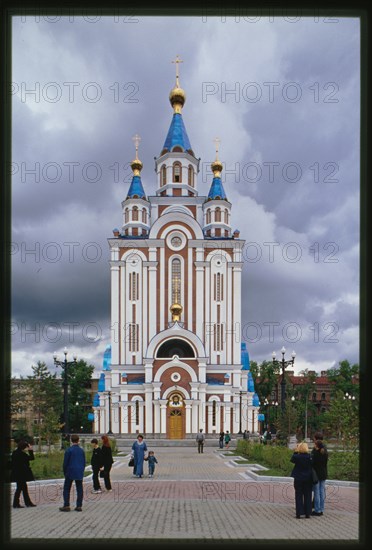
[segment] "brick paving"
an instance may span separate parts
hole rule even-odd
[[[244,477],[245,466],[234,467],[230,464],[231,457],[223,457],[212,448],[206,448],[203,454],[198,454],[195,448],[156,448],[156,455],[159,461],[153,478],[134,479],[126,455],[118,456],[111,475],[113,491],[95,495],[91,493],[92,481],[88,478],[84,485],[83,513],[71,512],[62,514],[57,508],[62,505],[62,481],[29,483],[30,495],[38,507],[12,510],[11,533],[12,541],[28,538],[81,540],[86,539],[130,539],[136,541],[157,539],[240,540],[245,539],[274,540],[289,539],[314,540],[314,531],[317,539],[357,541],[358,537],[358,509],[359,489],[354,487],[327,486],[326,512],[324,516],[295,520],[293,482],[257,482]],[[72,490],[71,506],[76,495]]]

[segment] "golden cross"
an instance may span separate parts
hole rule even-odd
[[[176,59],[171,62],[176,64],[176,85],[179,86],[179,63],[182,63],[183,61],[183,59],[182,61],[177,53],[176,58]]]
[[[138,160],[138,150],[139,144],[141,140],[141,138],[137,133],[136,135],[132,137],[132,139],[135,145],[136,155],[136,160]]]
[[[215,144],[216,156],[216,160],[218,160],[219,145],[221,141],[217,136],[213,141]]]

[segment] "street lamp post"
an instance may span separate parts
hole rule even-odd
[[[68,368],[71,366],[76,366],[77,360],[76,354],[73,357],[73,361],[67,361],[67,349],[65,346],[64,351],[64,360],[60,362],[57,358],[57,353],[55,352],[53,356],[55,366],[62,367],[63,371],[63,389],[64,393],[63,416],[64,420],[63,433],[66,439],[69,435],[69,415],[68,392]]]
[[[276,354],[275,350],[272,354],[272,357],[274,365],[279,363],[282,369],[281,390],[281,407],[282,413],[284,413],[285,407],[285,391],[286,387],[285,374],[285,368],[290,365],[294,365],[296,354],[293,350],[292,355],[292,359],[285,361],[284,357],[286,350],[284,346],[281,348],[282,358],[280,361],[276,359]]]
[[[239,395],[239,430],[238,434],[240,435],[243,433],[242,430],[242,396],[245,392],[242,390],[241,390],[235,395]]]
[[[105,391],[104,394],[108,396],[109,414],[109,424],[108,428],[109,428],[107,433],[108,435],[112,435],[113,434],[112,429],[112,420],[111,401],[111,397],[112,393],[109,389],[108,391]]]

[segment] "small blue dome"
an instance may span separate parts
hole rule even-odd
[[[254,393],[253,399],[252,402],[253,406],[259,407],[260,405],[259,397],[258,397],[257,393]]]
[[[261,413],[259,413],[257,418],[259,419],[257,420],[262,422],[265,421],[265,415]]]
[[[140,176],[136,175],[134,175],[127,195],[127,199],[130,198],[138,198],[145,199],[146,201],[146,197]]]
[[[254,383],[252,375],[250,371],[249,370],[248,375],[247,388],[248,392],[253,392],[255,391],[254,387]]]
[[[111,371],[111,345],[108,345],[105,350],[103,357],[103,370],[106,371]]]
[[[98,383],[98,392],[102,392],[105,391],[105,377],[104,373],[101,373]]]
[[[94,413],[88,413],[87,416],[88,420],[90,421],[94,421]]]
[[[214,177],[211,186],[208,196],[207,200],[219,199],[223,200],[227,200],[226,194],[223,187],[222,181],[220,177]]]
[[[250,361],[249,354],[247,350],[246,343],[242,343],[241,346],[241,356],[242,370],[246,371],[248,370],[249,372],[250,368]]]
[[[230,378],[230,374],[226,373],[224,376],[225,379],[229,379]]]
[[[100,404],[100,400],[99,395],[97,392],[94,396],[93,401],[93,407],[98,407]]]

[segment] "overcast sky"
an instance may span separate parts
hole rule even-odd
[[[132,136],[137,132],[142,138],[139,155],[143,163],[142,180],[147,195],[155,195],[154,157],[160,154],[173,114],[167,97],[175,81],[175,65],[170,63],[178,53],[182,59],[179,78],[187,96],[183,118],[193,150],[201,160],[198,187],[199,194],[206,195],[213,177],[209,166],[214,157],[214,137],[219,137],[225,191],[232,205],[232,224],[246,241],[242,282],[242,338],[247,344],[251,360],[261,362],[284,345],[289,352],[296,350],[296,371],[307,368],[319,371],[336,365],[342,359],[359,362],[359,124],[360,32],[358,19],[280,19],[129,17],[61,18],[54,21],[43,18],[13,18],[13,104],[12,291],[13,375],[31,374],[31,365],[42,359],[52,368],[54,350],[61,354],[64,346],[101,370],[104,349],[110,342],[110,274],[108,241],[114,228],[122,226],[121,202],[126,196],[131,174],[128,163],[135,157]]]

